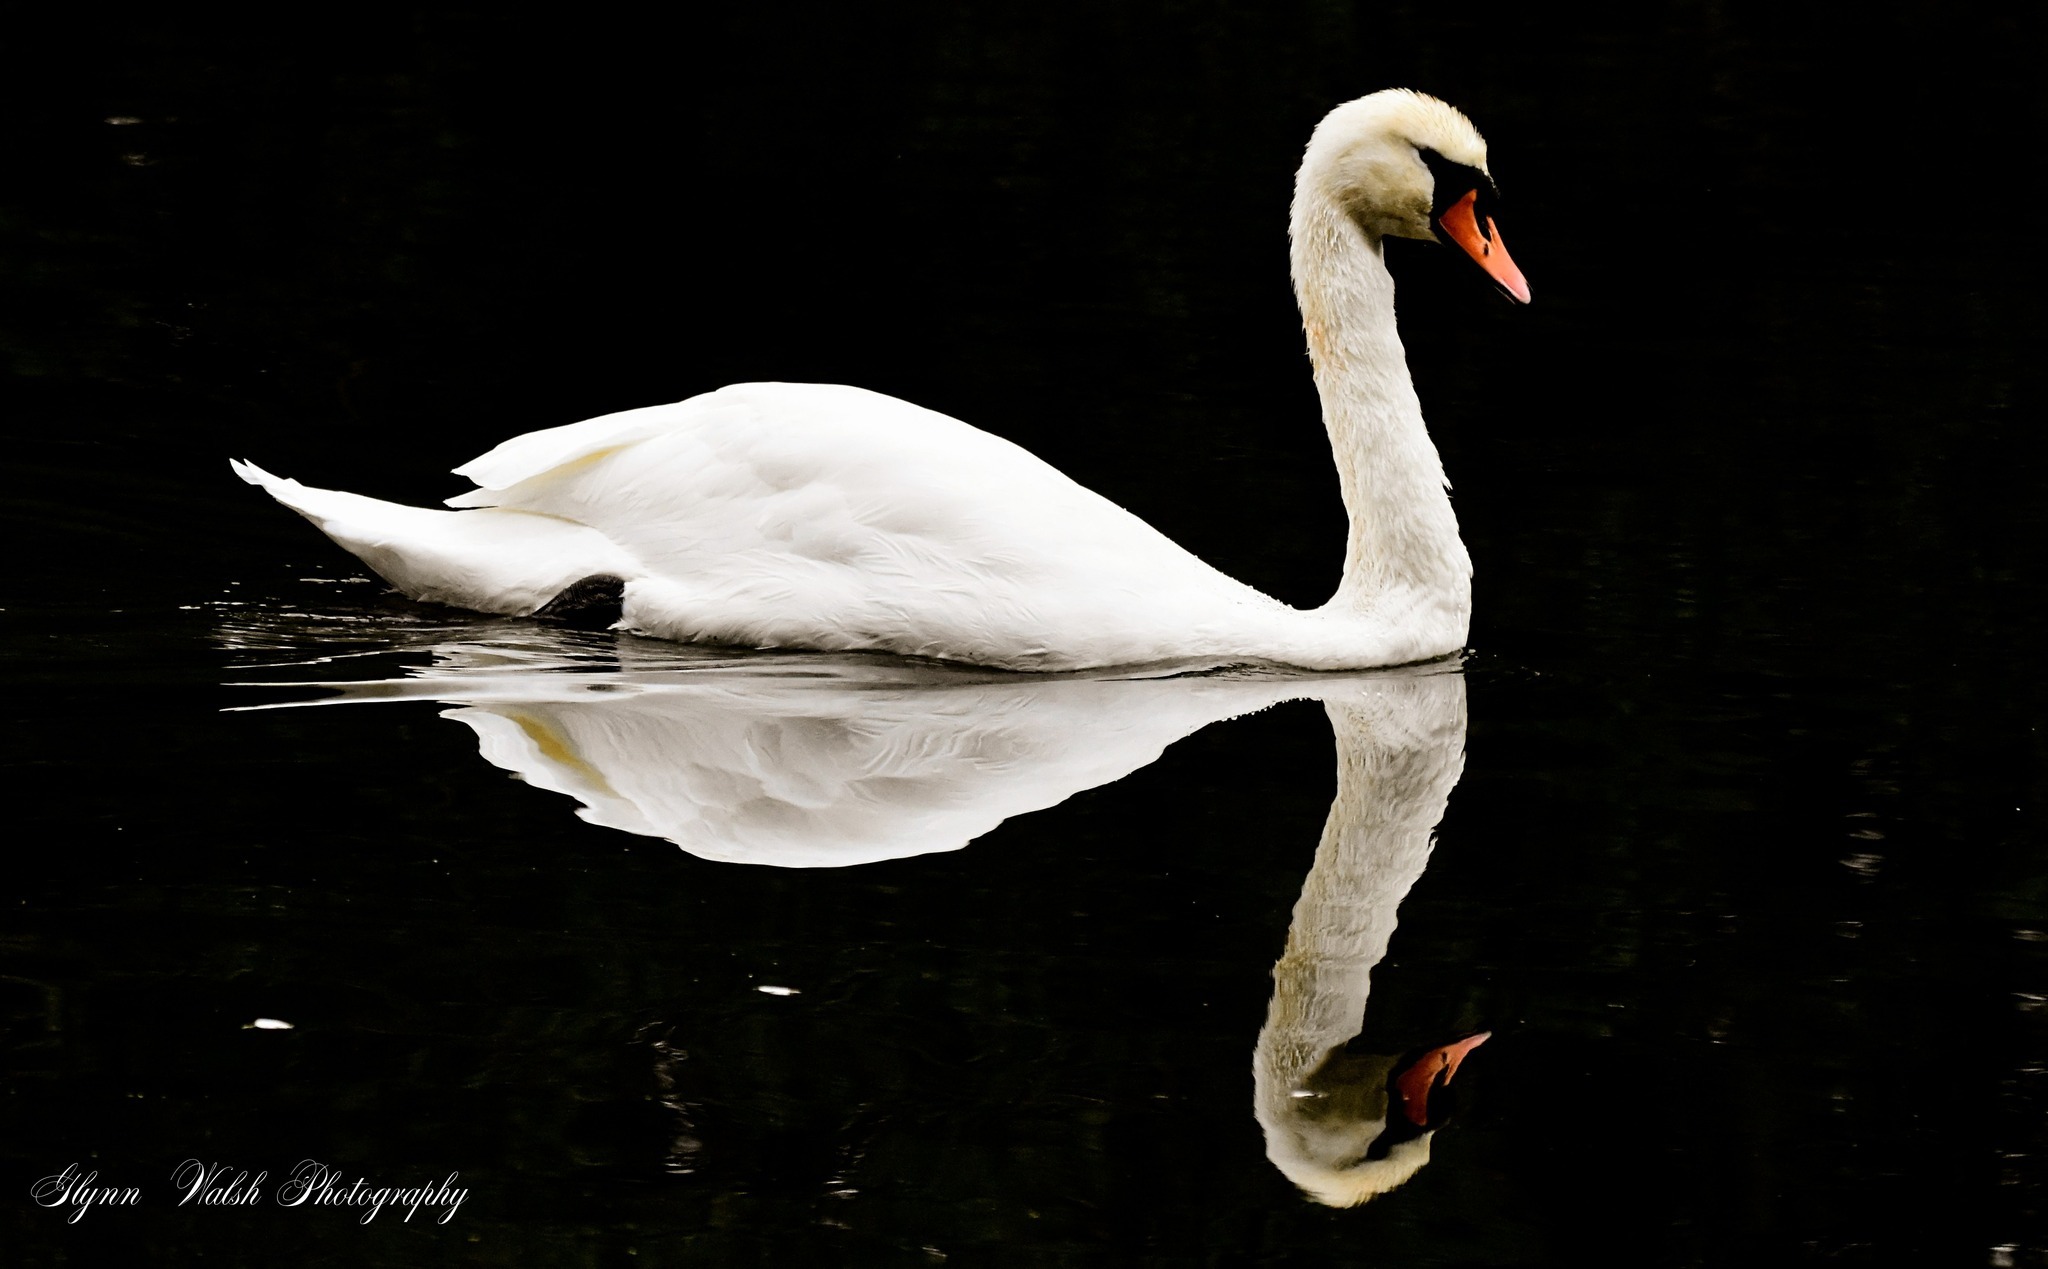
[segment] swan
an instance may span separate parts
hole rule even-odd
[[[1424,94],[1392,88],[1337,106],[1316,126],[1298,171],[1290,221],[1292,275],[1350,528],[1341,580],[1330,601],[1298,611],[1216,570],[1123,509],[1010,442],[943,415],[876,392],[840,385],[753,383],[518,436],[455,470],[478,486],[435,511],[307,486],[237,459],[233,471],[305,517],[410,598],[519,616],[597,602],[620,629],[676,640],[743,647],[878,651],[1022,671],[1062,671],[1164,662],[1264,662],[1324,671],[1396,665],[1455,653],[1468,633],[1471,567],[1405,362],[1382,245],[1389,236],[1456,243],[1514,300],[1531,296],[1481,201],[1492,193],[1484,138],[1460,111]]]

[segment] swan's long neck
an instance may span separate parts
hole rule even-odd
[[[1393,280],[1384,263],[1380,238],[1369,234],[1320,183],[1313,168],[1305,168],[1299,180],[1291,224],[1293,277],[1349,521],[1349,537],[1341,582],[1325,610],[1406,629],[1428,629],[1453,648],[1463,644],[1470,612],[1470,565],[1449,499],[1440,458],[1428,435],[1396,327]]]

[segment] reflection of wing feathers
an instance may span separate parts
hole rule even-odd
[[[768,679],[683,690],[512,701],[502,691],[446,715],[475,729],[484,758],[538,786],[578,799],[584,819],[624,831],[670,839],[703,858],[801,867],[839,866],[959,848],[1014,815],[1053,806],[1082,790],[1111,782],[1157,759],[1170,743],[1210,723],[1304,694],[1314,680],[1059,680],[917,688],[857,688]],[[459,678],[440,683],[443,700],[461,700]]]

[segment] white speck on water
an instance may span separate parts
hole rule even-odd
[[[295,1029],[294,1024],[282,1020],[271,1018],[258,1018],[246,1025],[243,1029],[274,1030],[290,1030]]]
[[[800,994],[799,990],[791,987],[770,985],[760,985],[755,989],[761,993],[779,996],[792,996]]]

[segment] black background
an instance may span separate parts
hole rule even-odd
[[[269,1166],[323,1150],[396,1174],[454,1165],[484,1177],[468,1228],[375,1244],[385,1262],[611,1263],[643,1244],[693,1264],[801,1256],[929,1263],[925,1246],[992,1263],[1783,1261],[2040,1263],[2044,875],[2038,844],[2043,593],[2037,21],[2024,6],[1670,4],[1595,20],[1556,7],[1297,5],[800,6],[221,15],[82,11],[0,50],[0,354],[7,362],[10,762],[26,832],[9,956],[11,1241],[38,1264],[129,1234],[261,1264],[313,1222],[209,1212],[67,1228],[21,1199],[29,1181],[92,1149],[148,1177],[203,1149]],[[225,469],[231,454],[312,483],[424,503],[462,488],[445,470],[514,433],[753,379],[844,381],[906,397],[1020,442],[1234,575],[1297,604],[1321,602],[1341,561],[1342,519],[1285,273],[1286,202],[1301,144],[1331,104],[1391,84],[1444,96],[1484,130],[1533,306],[1513,309],[1449,251],[1394,243],[1404,336],[1476,563],[1472,767],[1404,924],[1446,977],[1389,966],[1376,995],[1507,1019],[1459,1157],[1363,1213],[1307,1211],[1258,1156],[1242,1071],[1323,796],[1328,741],[1312,711],[1248,719],[1074,809],[1066,829],[1011,827],[953,858],[812,877],[701,865],[658,843],[619,845],[479,764],[460,731],[421,716],[226,723],[216,613],[332,603],[298,579],[353,567]],[[700,1102],[713,1185],[666,1181],[647,1027],[672,1025],[707,948],[738,947],[839,976],[915,929],[866,1031],[778,1030],[749,1004],[703,1015],[748,1040]],[[282,998],[331,1041],[264,1097],[230,1026]],[[856,1153],[887,1195],[835,1243],[804,1186]],[[1248,902],[1198,953],[1158,912]],[[365,599],[375,631],[443,619]]]

